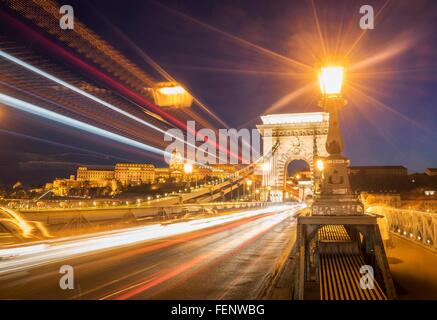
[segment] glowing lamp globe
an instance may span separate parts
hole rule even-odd
[[[188,174],[192,173],[193,169],[193,165],[190,163],[185,163],[184,166],[184,171],[187,175]]]
[[[270,170],[270,164],[267,162],[266,162],[262,164],[262,171],[267,172]]]
[[[316,162],[316,167],[318,171],[323,171],[324,169],[324,164],[323,160],[319,159]]]
[[[332,66],[328,67],[324,67],[320,69],[319,76],[319,82],[321,91],[323,95],[328,96],[336,96],[341,94],[343,80],[344,74],[344,68],[337,66]]]
[[[153,89],[153,95],[155,102],[158,106],[165,107],[170,107],[181,108],[190,107],[193,102],[193,98],[190,94],[184,87],[176,83],[164,82],[156,84],[156,88]]]

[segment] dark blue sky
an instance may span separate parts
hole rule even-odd
[[[356,164],[403,164],[413,170],[422,170],[428,166],[437,166],[437,91],[437,68],[436,23],[437,3],[433,1],[394,1],[388,3],[376,20],[375,29],[367,32],[357,47],[355,56],[348,63],[355,63],[389,49],[399,41],[411,38],[412,44],[400,53],[369,68],[372,72],[384,70],[396,71],[391,78],[365,79],[369,89],[378,91],[375,97],[394,111],[390,111],[370,101],[352,101],[344,110],[342,116],[347,156]],[[283,96],[305,85],[312,75],[303,70],[282,62],[198,24],[152,1],[129,1],[129,5],[121,5],[119,1],[91,1],[93,9],[87,12],[86,20],[94,15],[96,10],[116,26],[174,76],[189,87],[201,99],[234,128],[251,121],[252,126],[259,121],[259,115]],[[167,0],[158,3],[194,19],[290,58],[315,66],[320,62],[321,52],[314,53],[320,46],[311,1],[235,1]],[[342,30],[345,49],[349,47],[361,33],[358,25],[360,1],[328,1],[314,1],[324,37],[328,43],[333,37],[329,34]],[[275,111],[281,113],[319,110],[315,101],[311,103],[311,97],[302,97],[302,102],[298,99]],[[92,27],[110,42],[112,33],[104,23],[94,23],[100,20],[96,18]],[[301,81],[285,76],[287,72],[301,72],[305,78]],[[386,1],[371,1],[376,14]],[[418,124],[403,119],[402,115]],[[367,105],[355,106],[354,102]],[[307,43],[313,39],[317,44]],[[237,70],[249,71],[240,74]]]
[[[323,46],[330,56],[344,54],[361,34],[358,24],[361,1],[339,0],[313,1],[301,1],[281,0],[273,1],[235,0],[231,1],[187,0],[146,1],[142,0],[116,1],[93,0],[88,2],[70,1],[78,18],[145,70],[151,70],[132,50],[116,37],[110,27],[102,21],[102,16],[119,29],[177,79],[191,89],[194,94],[204,102],[232,127],[244,125],[251,127],[260,122],[259,117],[280,99],[314,81],[315,76],[312,72],[250,46],[192,20],[196,20],[289,58],[316,68],[324,58]],[[437,166],[437,34],[437,1],[389,1],[376,20],[374,30],[367,31],[346,60],[346,68],[370,59],[368,66],[357,70],[348,80],[354,87],[344,93],[349,102],[341,115],[346,154],[354,165],[379,164],[402,164],[414,172]],[[47,137],[80,148],[87,148],[133,161],[147,161],[140,155],[120,149],[109,151],[99,139],[77,139],[79,134],[15,112],[2,111],[12,115],[16,125],[29,135]],[[43,149],[41,159],[51,158],[55,162],[60,159],[58,155],[72,152],[60,146],[32,143],[25,139],[0,133],[0,148],[8,148],[19,154],[17,143],[29,150],[31,160]],[[275,109],[273,113],[288,113],[320,110],[317,106],[318,90],[312,90]],[[74,162],[108,165],[120,160],[77,152],[78,157],[66,156],[72,164],[69,168],[54,165],[53,171],[56,176],[73,171]],[[387,1],[364,1],[374,6],[375,14]],[[322,45],[314,17],[314,8],[318,17],[323,40]],[[17,170],[17,178],[30,179],[34,175]],[[6,161],[14,161],[14,156],[0,162],[0,171],[5,172]]]

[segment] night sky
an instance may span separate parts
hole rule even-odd
[[[412,172],[423,172],[425,168],[437,166],[437,13],[437,1],[348,1],[293,1],[289,0],[263,1],[246,0],[220,1],[205,0],[129,1],[93,1],[67,1],[74,7],[76,17],[101,36],[144,70],[151,70],[138,56],[117,37],[105,21],[118,28],[174,77],[184,84],[231,127],[253,127],[260,122],[259,116],[266,113],[284,113],[320,111],[317,105],[318,89],[314,87],[295,98],[278,103],[283,98],[316,81],[315,73],[264,51],[260,47],[312,67],[320,66],[325,57],[324,53],[336,60],[343,56],[363,32],[359,27],[359,8],[363,3],[373,5],[376,13],[385,5],[375,21],[375,29],[365,33],[345,60],[346,67],[353,70],[346,78],[353,88],[344,87],[348,104],[341,112],[342,130],[345,142],[345,155],[349,157],[353,165],[404,165]],[[74,173],[78,164],[108,166],[120,161],[149,162],[147,154],[121,146],[115,147],[107,142],[45,120],[0,106],[0,183],[10,183],[20,180],[31,184]],[[315,15],[319,18],[321,35],[319,36]]]

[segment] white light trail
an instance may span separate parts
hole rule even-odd
[[[127,112],[89,93],[58,78],[17,58],[1,50],[0,51],[0,56],[21,66],[35,73],[48,79],[69,89],[100,104],[108,108],[145,125],[149,127],[162,133],[167,132],[160,128],[150,123]]]
[[[181,142],[197,149],[197,146],[186,141],[177,136],[173,135],[169,132],[162,129],[117,107],[91,94],[56,77],[11,55],[1,50],[0,51],[0,56],[25,68],[35,73],[69,89],[106,107],[131,119],[149,127],[161,133],[166,134],[177,140]],[[211,155],[216,158],[216,155],[211,153],[207,152],[210,156]]]
[[[10,106],[23,111],[37,115],[81,130],[88,132],[125,144],[144,150],[166,156],[171,156],[168,152],[117,134],[68,117],[43,108],[7,95],[0,93],[0,103]]]
[[[5,273],[14,272],[69,258],[83,254],[89,254],[97,251],[117,248],[135,244],[151,240],[164,238],[204,229],[223,224],[267,213],[285,213],[290,216],[294,214],[304,206],[300,204],[294,205],[281,205],[265,208],[240,212],[223,216],[200,219],[166,225],[158,224],[93,234],[75,237],[66,238],[49,241],[31,246],[11,248],[0,250],[0,275]],[[270,219],[273,217],[265,217]]]

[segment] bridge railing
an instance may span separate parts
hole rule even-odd
[[[437,213],[433,213],[407,209],[394,208],[383,206],[372,206],[367,209],[367,211],[373,213],[381,215],[387,219],[388,227],[390,231],[406,238],[424,245],[434,250],[437,250]]]
[[[90,222],[96,222],[121,220],[134,218],[142,220],[147,219],[165,219],[171,217],[176,217],[187,214],[212,213],[228,210],[239,210],[260,208],[275,205],[274,203],[258,202],[214,202],[206,204],[189,204],[167,205],[163,206],[159,205],[151,206],[134,207],[80,208],[62,209],[62,210],[50,208],[29,210],[23,210],[19,212],[27,221],[38,221],[47,226],[54,225],[68,224],[74,221],[78,220]]]

